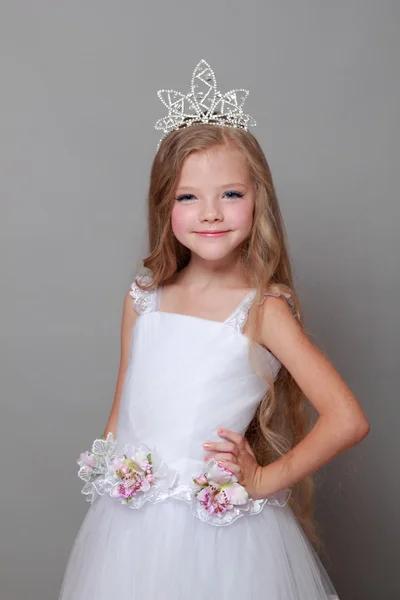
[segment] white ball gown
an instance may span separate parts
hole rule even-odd
[[[122,488],[124,472],[115,466],[96,480],[87,476],[84,491],[91,503],[73,545],[65,572],[59,600],[332,600],[339,599],[321,562],[298,523],[288,502],[287,489],[263,501],[245,500],[241,486],[231,482],[226,485],[207,471],[203,443],[208,440],[221,440],[215,431],[221,426],[244,434],[267,387],[266,381],[251,369],[248,357],[249,341],[242,331],[256,290],[251,291],[224,322],[159,311],[160,287],[151,291],[141,291],[134,280],[130,292],[137,317],[133,330],[130,358],[121,397],[116,439],[98,441],[96,449],[110,456],[103,458],[103,463],[141,449],[136,458],[134,477]],[[276,357],[258,345],[257,351],[264,365],[276,376],[281,365]],[[90,473],[94,453],[86,452],[86,461],[80,462],[82,475]],[[153,461],[151,478],[144,458],[149,449]],[[144,282],[151,276],[143,274]]]

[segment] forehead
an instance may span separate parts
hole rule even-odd
[[[191,153],[185,160],[181,170],[178,185],[194,185],[199,184],[206,179],[215,183],[242,180],[246,183],[249,179],[250,175],[247,163],[242,153],[234,147],[219,146]]]

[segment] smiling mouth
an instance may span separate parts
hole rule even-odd
[[[212,231],[214,230],[210,230],[208,231],[196,231],[195,233],[199,235],[213,236],[217,235],[221,235],[225,234],[229,232],[229,230],[222,230],[216,231],[218,230]]]

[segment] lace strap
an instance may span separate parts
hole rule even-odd
[[[225,323],[231,326],[240,333],[244,333],[243,332],[244,327],[247,320],[248,314],[253,301],[256,294],[256,289],[252,289],[246,296],[239,305],[224,322]]]
[[[228,318],[225,322],[231,326],[240,333],[242,333],[247,320],[250,308],[256,295],[256,290],[254,287],[235,310]],[[296,316],[295,304],[291,294],[284,292],[278,292],[264,291],[264,299],[269,295],[276,296],[276,297],[281,296],[285,297],[290,307],[292,314]]]
[[[142,314],[154,311],[156,310],[157,293],[157,289],[143,290],[137,286],[137,281],[141,284],[148,284],[151,280],[151,276],[144,274],[146,275],[137,276],[134,281],[131,285],[129,293],[133,300],[133,305],[135,310],[138,314]]]

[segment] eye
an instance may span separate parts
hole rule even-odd
[[[236,191],[230,190],[225,193],[225,194],[228,198],[229,199],[241,198],[244,194]],[[196,197],[191,194],[183,194],[185,195],[178,196],[175,201],[181,202],[187,200],[191,200]]]
[[[227,197],[230,199],[236,198],[240,198],[243,197],[244,194],[234,191],[229,191],[225,194],[230,196]],[[229,195],[230,193],[232,195]]]
[[[183,194],[185,195],[178,196],[176,199],[177,201],[190,200],[194,197],[192,194]]]

